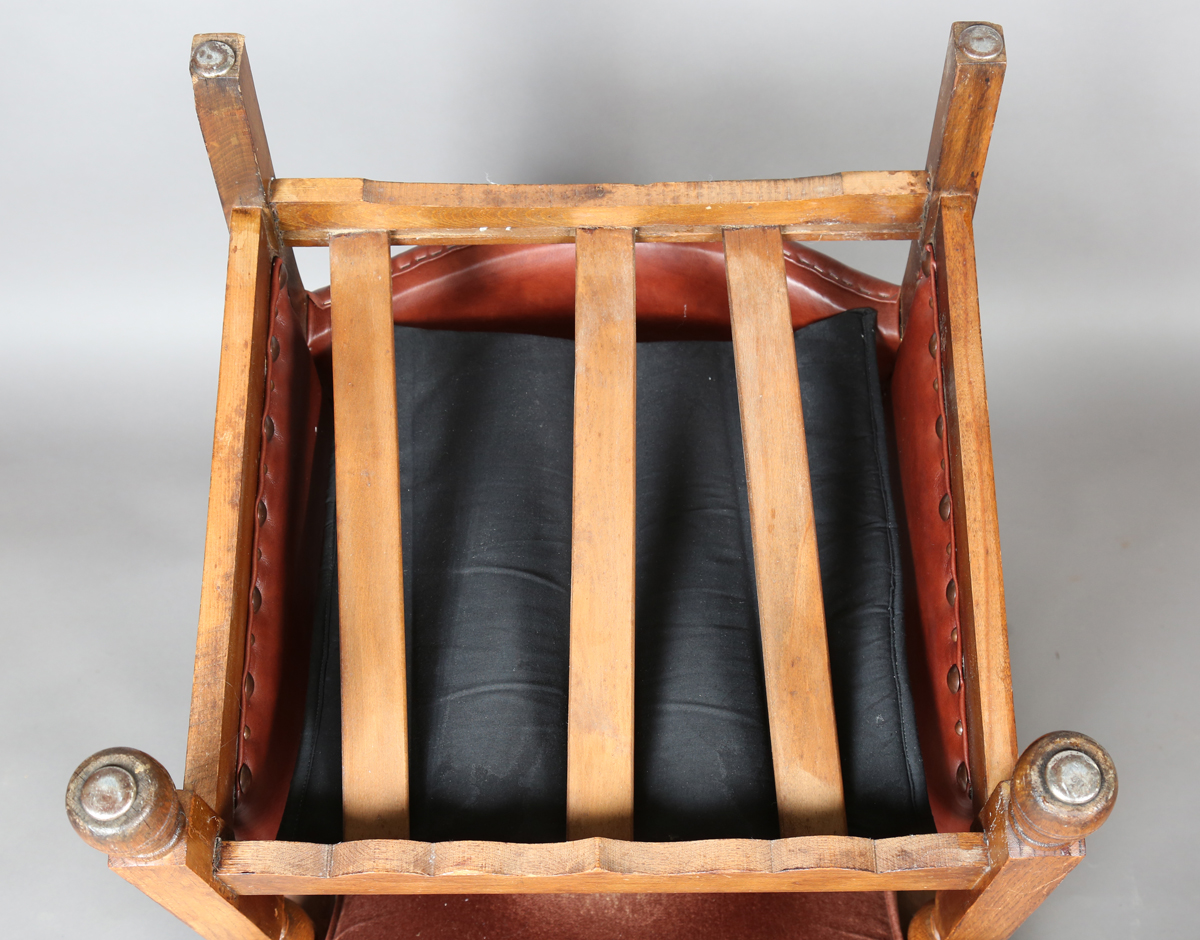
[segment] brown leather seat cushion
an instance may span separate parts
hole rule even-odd
[[[703,937],[744,940],[903,940],[894,892],[862,892],[858,893],[504,895],[349,896],[339,899],[327,940],[505,940],[510,937],[525,940],[668,940]]]

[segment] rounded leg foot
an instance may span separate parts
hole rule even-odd
[[[106,854],[128,858],[152,858],[166,853],[177,843],[185,828],[185,818],[172,780],[163,766],[147,754],[131,748],[111,748],[99,752],[82,763],[72,775],[66,791],[66,807],[68,818],[83,840]]]

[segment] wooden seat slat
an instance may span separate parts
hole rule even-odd
[[[365,233],[335,237],[330,246],[333,396],[334,400],[344,825],[346,839],[408,837],[408,768],[405,633],[401,539],[399,462],[396,418],[394,333],[391,304],[390,251],[385,233]]]
[[[780,232],[778,228],[729,229],[724,236],[732,330],[745,460],[770,732],[781,832],[784,837],[846,833],[846,822],[803,415]]]
[[[598,836],[631,840],[633,833],[633,769],[636,338],[634,236],[630,229],[580,230],[576,250],[576,306],[572,533],[567,772],[567,834],[570,839]]]

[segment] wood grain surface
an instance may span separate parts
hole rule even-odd
[[[789,180],[657,183],[648,185],[612,184],[583,186],[390,183],[359,179],[280,179],[272,186],[271,199],[287,243],[294,245],[321,245],[339,231],[388,230],[393,244],[552,242],[573,240],[577,227],[636,227],[638,240],[719,241],[723,225],[780,225],[788,237],[803,240],[859,238],[906,239],[916,237],[927,190],[927,177],[920,171],[847,173]]]
[[[295,933],[288,931],[287,940],[312,938],[312,922],[297,908],[279,896],[238,896],[215,874],[214,865],[221,822],[206,802],[188,791],[179,791],[187,822],[185,835],[171,852],[152,860],[111,857],[108,866],[125,880],[138,888],[208,940],[281,940],[286,925],[295,925]]]
[[[273,842],[222,842],[216,875],[241,894],[428,893],[552,893],[890,890],[968,888],[979,882],[987,867],[987,846],[982,833],[921,835],[875,841],[848,837],[812,837],[774,840],[722,840],[670,843],[638,843],[595,838],[563,843],[535,844],[468,842],[431,843],[379,841],[325,845]]]
[[[1000,782],[1010,777],[1018,757],[988,409],[985,382],[972,225],[973,201],[967,196],[943,198],[935,234],[940,339],[944,350],[943,364],[950,479],[955,534],[958,599],[966,668],[964,677],[969,758],[975,805],[980,808]]]
[[[199,619],[184,779],[184,786],[201,797],[224,820],[232,819],[236,760],[249,599],[253,529],[265,384],[266,341],[268,332],[271,265],[265,233],[266,220],[260,208],[235,208],[230,219],[230,241]]]
[[[215,40],[229,45],[235,56],[232,67],[223,75],[206,77],[191,71],[196,111],[227,223],[235,206],[267,209],[269,223],[264,230],[273,255],[283,259],[287,272],[288,293],[302,325],[306,323],[307,305],[292,248],[281,237],[267,194],[275,174],[243,35],[234,33],[210,33],[193,36],[192,53],[202,43]]]
[[[385,233],[365,233],[335,237],[330,245],[333,398],[334,406],[339,617],[340,627],[343,797],[345,839],[408,837],[408,761],[405,638],[394,345],[389,248]]]
[[[918,912],[909,929],[908,940],[1006,940],[1084,858],[1085,846],[1082,840],[1056,845],[1040,845],[1026,839],[1012,818],[1010,784],[1004,780],[993,793],[980,817],[987,838],[988,865],[975,886],[969,889],[940,890],[935,901]]]
[[[630,840],[633,832],[634,636],[636,347],[634,235],[630,229],[585,229],[578,232],[576,255],[576,299],[571,593],[567,757],[567,835],[572,839],[599,836]]]
[[[952,25],[927,157],[926,170],[929,188],[928,200],[921,214],[919,232],[913,243],[902,284],[900,301],[902,330],[906,320],[926,246],[930,243],[942,195],[967,195],[974,204],[980,186],[1006,68],[1006,52],[1003,48],[995,57],[985,60],[973,58],[958,43],[964,29],[974,25],[990,27],[1003,36],[1002,28],[995,24],[963,21]]]
[[[845,833],[846,823],[804,424],[780,233],[777,228],[731,229],[724,236],[737,386],[743,438],[771,741],[781,834],[791,836]]]

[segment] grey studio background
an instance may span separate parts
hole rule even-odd
[[[185,938],[190,931],[117,877],[68,828],[61,802],[69,772],[94,750],[122,743],[150,751],[181,780],[198,601],[225,270],[226,231],[194,112],[186,59],[195,31],[245,32],[277,173],[287,176],[358,176],[413,181],[576,182],[800,176],[854,169],[913,169],[923,166],[950,22],[978,17],[1005,26],[1009,66],[975,224],[1019,742],[1062,727],[1088,732],[1109,748],[1120,772],[1121,798],[1082,865],[1020,931],[1019,938],[1194,936],[1199,711],[1195,686],[1200,600],[1200,323],[1195,296],[1198,132],[1195,4],[1041,3],[537,3],[210,3],[10,4],[0,15],[3,34],[0,434],[1,800],[7,849],[0,857],[7,934],[20,937]],[[831,253],[882,277],[901,278],[905,244],[830,245]],[[310,289],[328,283],[326,253],[305,249],[300,260]]]

